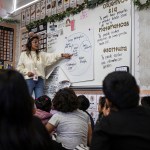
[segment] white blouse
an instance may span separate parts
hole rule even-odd
[[[53,65],[55,63],[62,58],[60,53],[53,53],[39,52],[39,59],[37,59],[36,53],[35,51],[31,51],[31,55],[27,56],[26,51],[25,51],[21,53],[19,61],[17,66],[17,70],[24,75],[24,78],[27,79],[34,78],[32,77],[28,77],[28,72],[30,72],[35,73],[36,71],[36,75],[42,77],[44,80],[45,78],[45,67]]]

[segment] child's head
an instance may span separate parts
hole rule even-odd
[[[106,103],[106,100],[104,96],[102,96],[102,98],[101,96],[99,100],[98,109],[99,113],[102,113]]]
[[[56,95],[55,95],[53,100],[52,101],[54,109],[58,111],[65,112],[72,112],[78,108],[78,104],[77,97],[75,93],[72,89],[68,88],[62,88],[64,89],[60,89],[57,93],[56,91]]]
[[[79,109],[85,111],[89,108],[90,104],[89,99],[88,101],[88,97],[87,99],[84,95],[79,95],[77,98],[77,99],[79,103]]]
[[[139,94],[140,90],[138,85],[137,84],[135,77],[131,74],[127,72],[123,71],[115,71],[110,73],[104,78],[103,83],[103,91],[108,101],[112,103],[110,104],[114,106],[112,107],[116,107],[119,110],[133,108],[137,107],[139,104]]]
[[[17,127],[19,125],[26,124],[30,123],[31,119],[32,119],[33,103],[34,102],[32,98],[29,93],[28,88],[23,76],[18,72],[14,70],[4,69],[0,69],[0,97],[1,95],[0,102],[0,112],[1,117],[0,118],[2,123],[2,118],[4,122],[1,124],[6,125],[9,123],[10,125],[13,120],[13,125],[11,129],[13,130],[13,128],[16,122]],[[18,121],[17,117],[20,117],[19,121]],[[21,117],[20,116],[20,112],[22,112]],[[17,123],[20,122],[22,123]]]
[[[47,112],[50,112],[52,103],[51,104],[51,99],[46,95],[44,95],[40,97],[35,100],[36,109],[37,108]]]
[[[145,107],[150,107],[150,96],[145,96],[141,98],[141,105]]]

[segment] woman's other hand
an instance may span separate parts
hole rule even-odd
[[[29,71],[27,75],[29,76],[27,77],[33,77],[34,75],[34,73],[30,72]]]
[[[63,58],[70,59],[73,55],[74,54],[62,53],[61,55]]]

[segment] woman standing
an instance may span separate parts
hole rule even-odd
[[[39,36],[36,34],[30,31],[29,36],[26,46],[27,49],[21,53],[17,68],[17,70],[21,72],[26,80],[30,94],[32,95],[32,94],[34,90],[35,98],[41,97],[40,96],[44,95],[44,86],[45,72],[45,68],[52,65],[63,58],[69,59],[73,56],[71,54],[61,53],[63,54],[53,53],[39,52]]]

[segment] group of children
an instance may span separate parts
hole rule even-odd
[[[51,103],[51,99],[48,96],[44,95],[36,99],[35,100],[35,104],[36,106],[34,115],[40,118],[50,134],[52,134],[55,136],[55,140],[59,143],[61,143],[61,149],[75,149],[78,145],[82,144],[85,146],[89,146],[91,141],[92,135],[92,131],[94,128],[94,122],[90,114],[87,114],[86,110],[90,105],[89,101],[84,95],[77,97],[73,89],[68,88],[64,88],[62,89],[61,89],[57,92],[56,93]],[[56,109],[56,113],[52,114],[50,112],[52,106],[55,111]]]
[[[77,106],[70,104],[75,107],[73,108],[72,109],[70,105],[67,106],[71,108],[65,108],[67,103],[65,105],[65,101],[67,101],[67,96],[71,96],[72,93],[75,97],[75,95],[74,91],[67,88],[63,88],[65,89],[62,89],[58,92],[59,94],[56,93],[56,96],[53,101],[54,104],[53,105],[62,113],[60,116],[60,114],[52,120],[49,119],[53,116],[53,113],[51,113],[52,105],[52,100],[46,95],[44,95],[36,99],[35,100],[35,110],[34,115],[39,118],[40,118],[42,122],[46,127],[49,131],[56,141],[60,143],[61,141],[63,147],[60,148],[65,149],[74,149],[75,147],[75,145],[81,144],[85,144],[86,147],[86,143],[83,142],[81,143],[82,140],[77,143],[76,142],[72,148],[72,146],[68,147],[68,143],[70,143],[70,141],[66,143],[66,139],[62,140],[64,141],[59,140],[63,137],[60,136],[60,139],[56,136],[62,132],[67,132],[65,133],[68,137],[67,131],[71,128],[65,128],[68,126],[64,124],[66,124],[71,125],[70,122],[71,121],[67,122],[67,120],[74,118],[75,119],[74,117],[70,115],[67,115],[68,111],[70,113],[77,109]],[[99,115],[96,124],[97,125],[100,123],[103,117],[109,115],[110,112],[112,111],[116,111],[118,110],[114,107],[111,107],[111,109],[108,105],[107,107],[106,98],[107,97],[104,96],[100,97],[98,107]],[[92,117],[87,111],[90,105],[90,103],[87,97],[83,95],[79,95],[77,98],[78,104],[78,109],[82,110],[84,112],[89,116],[90,120],[89,126],[90,124],[91,126],[92,131],[91,134],[94,130],[94,122]],[[143,105],[145,107],[150,107],[150,97],[148,96],[144,97],[142,97],[141,101],[141,105]],[[60,130],[59,128],[59,124],[61,124],[61,128],[63,128],[63,123],[61,123],[62,120],[60,119],[63,119],[64,125],[64,130],[57,134],[57,132],[55,129]],[[61,100],[63,97],[64,95],[64,100],[63,105],[61,104]],[[89,146],[90,146],[90,142],[87,141],[88,145]],[[64,114],[67,116],[66,118],[63,116]],[[73,124],[77,124],[76,122],[72,122]],[[75,113],[72,113],[72,115],[75,115]],[[71,103],[69,100],[68,101],[68,103]],[[60,100],[59,99],[58,101],[59,97],[61,97]],[[58,104],[62,106],[57,106]],[[73,128],[74,125],[72,125],[72,127]],[[86,135],[85,138],[87,138]],[[91,140],[90,138],[89,141]],[[56,99],[57,97],[57,101]]]
[[[97,150],[101,149],[106,150],[124,150],[128,149],[145,150],[150,150],[150,119],[149,97],[140,99],[143,106],[139,106],[140,94],[139,96],[140,90],[135,79],[130,73],[120,71],[112,72],[105,77],[103,81],[103,92],[105,96],[100,98],[100,104],[99,108],[100,114],[97,123],[92,128],[92,119],[86,111],[90,104],[84,96],[77,96],[72,88],[65,88],[61,89],[57,92],[52,100],[48,97],[44,95],[34,100],[29,93],[25,79],[20,73],[14,70],[0,70],[0,128],[0,149],[3,150],[34,150],[38,149],[43,150],[74,150],[81,144],[83,145],[85,150],[88,145],[90,150]],[[50,137],[54,132],[56,136],[55,141]],[[51,108],[57,111],[53,115],[50,112]],[[36,108],[33,107],[35,103]]]

